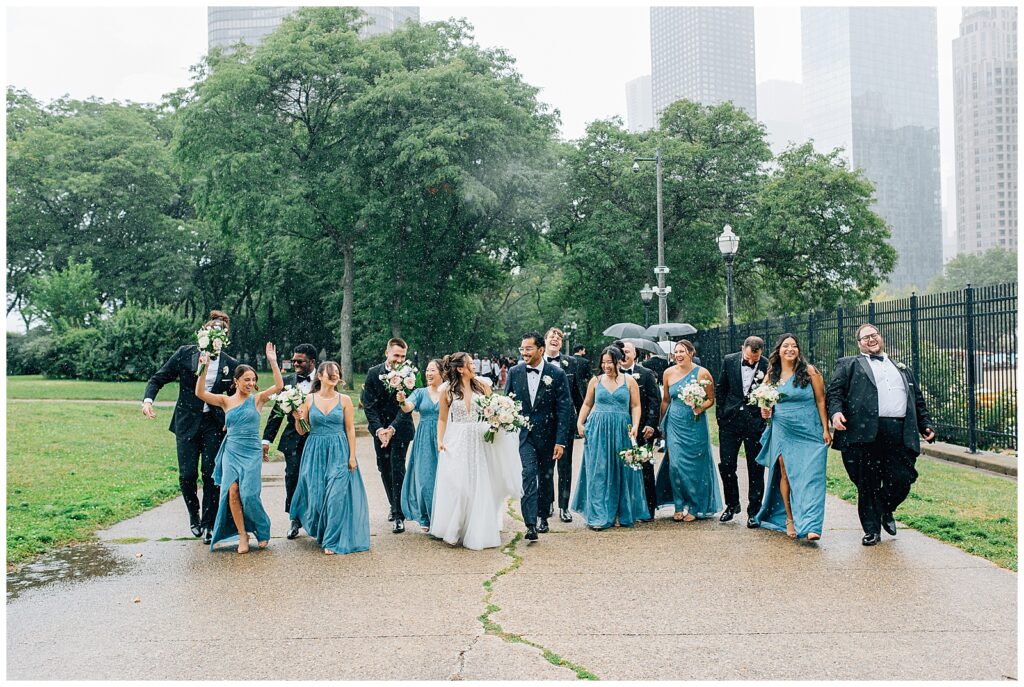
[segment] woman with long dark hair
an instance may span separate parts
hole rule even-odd
[[[368,502],[355,451],[354,408],[349,396],[336,391],[341,381],[340,365],[333,361],[324,361],[318,366],[314,383],[295,419],[296,431],[304,435],[302,420],[308,420],[310,430],[303,451],[298,482],[292,501],[290,515],[293,520],[297,520],[328,556],[369,550],[370,544]]]
[[[777,386],[782,395],[773,409],[762,409],[762,417],[771,420],[761,438],[762,450],[756,461],[769,468],[761,510],[752,519],[762,527],[785,532],[791,538],[805,537],[811,541],[820,539],[823,527],[826,486],[826,469],[827,453],[831,440],[825,405],[825,390],[822,374],[803,357],[796,335],[785,333],[778,340],[770,355],[766,382]]]
[[[491,387],[475,375],[472,357],[463,351],[442,358],[442,372],[446,381],[440,386],[437,435],[438,449],[438,463],[429,533],[450,544],[478,550],[500,546],[505,502],[510,497],[518,497],[522,490],[522,467],[519,456],[517,433],[496,432],[493,443],[485,442],[484,435],[490,426],[481,417],[475,399],[491,395]]]
[[[624,355],[617,346],[607,346],[601,354],[600,363],[603,374],[591,379],[578,418],[576,431],[584,437],[584,451],[571,508],[582,515],[589,528],[599,530],[612,526],[632,526],[636,521],[649,516],[641,471],[632,469],[620,457],[620,452],[630,447],[635,440],[640,421],[641,406],[639,384],[631,376],[621,373],[619,367]]]
[[[221,490],[217,516],[213,526],[210,546],[211,550],[221,541],[239,540],[237,550],[240,554],[249,552],[248,533],[254,531],[260,549],[267,547],[270,536],[270,520],[260,500],[261,487],[262,447],[259,431],[261,409],[271,395],[283,388],[283,379],[277,363],[275,346],[268,342],[265,350],[274,378],[274,386],[260,393],[257,385],[258,377],[253,367],[242,364],[235,366],[232,386],[227,396],[206,391],[204,377],[197,377],[194,394],[207,405],[223,408],[227,431],[216,457],[213,473],[213,481]],[[206,365],[210,362],[209,352],[200,354],[200,363]]]

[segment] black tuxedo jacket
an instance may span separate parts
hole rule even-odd
[[[381,363],[368,369],[365,383],[361,393],[361,402],[368,421],[368,428],[371,435],[375,436],[378,429],[392,427],[396,430],[393,440],[408,442],[412,440],[415,432],[412,416],[401,411],[400,407],[393,394],[388,391],[384,384],[378,377],[385,373],[386,363]]]
[[[144,398],[156,400],[157,394],[163,386],[175,380],[179,381],[179,394],[171,420],[169,430],[182,439],[191,439],[199,430],[202,419],[204,402],[195,395],[195,389],[200,352],[198,346],[194,344],[180,347],[171,357],[150,379],[145,389]],[[220,394],[229,390],[237,361],[222,351],[218,358],[209,363],[218,367],[218,375],[215,383],[211,390],[212,394]],[[211,410],[215,415],[222,428],[225,424],[224,411],[216,406],[211,406]]]
[[[846,419],[846,430],[834,432],[833,447],[840,451],[855,444],[866,444],[874,441],[878,431],[878,392],[868,358],[863,355],[856,355],[838,359],[827,390],[826,401],[829,418],[841,411]],[[920,454],[920,433],[933,426],[921,390],[912,372],[908,367],[896,365],[903,378],[907,394],[907,408],[904,423],[904,443],[907,450],[915,455]]]
[[[280,410],[275,402],[263,434],[262,439],[272,444],[277,437],[280,428],[283,423],[285,427],[277,448],[283,452],[301,452],[307,435],[300,435],[295,428],[294,418],[289,414],[282,415]],[[284,377],[284,386],[290,385],[295,386],[297,382],[297,378],[295,372]]]
[[[642,365],[635,363],[631,371],[639,387],[641,407],[640,426],[637,430],[637,437],[638,443],[645,443],[642,436],[642,427],[649,426],[655,430],[655,436],[658,436],[659,420],[661,400],[661,394],[655,373]]]
[[[576,380],[577,392],[581,400],[579,405],[582,405],[582,399],[585,398],[589,382],[593,375],[590,360],[584,356],[574,355],[573,357],[576,362]]]
[[[528,418],[532,427],[529,432],[520,431],[520,444],[530,442],[540,450],[550,452],[555,444],[568,446],[570,421],[574,414],[567,377],[560,367],[547,362],[543,364],[540,381],[534,402],[531,403],[525,362],[521,362],[509,370],[505,389],[506,393],[514,393],[516,399],[522,403],[522,414]],[[544,384],[543,377],[550,377],[551,384]]]
[[[559,356],[550,360],[551,364],[558,365],[566,375],[569,388],[570,396],[575,416],[575,409],[581,406],[585,393],[581,396],[579,391],[578,380],[579,373],[576,359],[570,356],[559,354]],[[569,423],[574,423],[576,418],[572,418]]]
[[[662,382],[664,373],[672,364],[667,358],[657,355],[652,355],[645,360],[644,366],[655,374],[656,379],[659,384]]]
[[[720,429],[726,429],[734,433],[749,437],[759,437],[764,430],[765,422],[761,417],[759,407],[748,404],[750,388],[745,391],[743,386],[742,369],[743,358],[741,351],[725,355],[722,368],[715,387],[716,405],[716,416]],[[752,388],[765,380],[768,367],[767,356],[762,355],[758,361],[750,387]]]

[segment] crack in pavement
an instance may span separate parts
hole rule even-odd
[[[523,644],[540,651],[543,658],[553,665],[565,668],[575,673],[577,679],[600,680],[598,676],[581,666],[565,659],[549,649],[518,634],[506,631],[490,617],[502,609],[491,601],[495,582],[502,576],[517,570],[523,562],[523,558],[516,548],[523,537],[523,532],[517,532],[510,542],[501,548],[501,552],[511,558],[512,562],[496,572],[483,583],[486,592],[483,598],[486,610],[478,618],[482,624],[486,634],[495,636],[510,644]],[[511,498],[508,502],[508,514],[515,520],[523,523],[523,518],[515,511]]]
[[[448,679],[452,681],[462,681],[464,678],[462,674],[465,668],[465,659],[468,652],[472,650],[482,635],[476,635],[467,647],[460,652],[457,658],[455,672]]]

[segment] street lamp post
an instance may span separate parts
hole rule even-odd
[[[644,306],[645,316],[645,327],[650,326],[649,315],[650,304],[653,298],[655,292],[647,282],[640,291],[640,296]]]
[[[729,341],[730,351],[735,350],[736,345],[735,338],[735,330],[733,308],[733,264],[739,245],[740,238],[732,232],[731,226],[727,224],[717,240],[719,249],[726,263],[727,283],[727,312],[729,331]]]
[[[654,269],[658,285],[654,292],[659,297],[658,310],[658,324],[664,324],[667,320],[667,297],[672,288],[665,285],[666,275],[671,271],[665,266],[664,253],[663,209],[662,198],[662,159],[659,146],[654,157],[636,157],[632,168],[634,172],[639,172],[640,168],[639,162],[656,162],[656,192],[658,264]],[[660,337],[663,341],[668,337],[662,333]]]
[[[574,336],[578,326],[577,322],[573,321],[563,326],[563,333],[564,345],[566,350],[566,354],[570,354],[570,339]]]

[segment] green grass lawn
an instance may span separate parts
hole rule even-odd
[[[61,399],[84,400],[129,400],[141,402],[146,384],[145,382],[98,382],[75,380],[47,379],[39,375],[11,376],[6,377],[8,399]],[[168,387],[161,392],[160,400],[172,400],[176,398],[177,389]]]
[[[908,498],[896,512],[897,520],[925,534],[952,545],[968,553],[985,558],[1004,568],[1017,571],[1017,482],[958,465],[921,456],[915,464],[919,475]],[[839,452],[830,450],[827,465],[827,488],[829,493],[855,504],[857,499],[856,489],[847,475]],[[712,443],[719,444],[713,410],[709,415]]]

